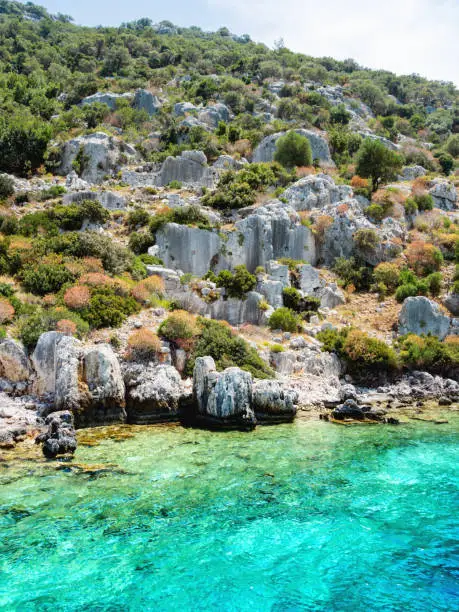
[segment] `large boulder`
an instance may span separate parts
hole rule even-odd
[[[60,146],[57,154],[59,161],[56,173],[65,176],[73,171],[75,165],[79,166],[78,172],[81,178],[91,184],[101,183],[107,175],[114,175],[124,163],[136,159],[136,152],[134,148],[121,140],[108,135],[102,132],[98,132],[78,137],[65,142]]]
[[[329,175],[322,174],[307,176],[299,180],[286,189],[282,197],[287,200],[288,204],[298,211],[313,210],[311,209],[319,208],[342,201],[352,196],[352,189],[348,186],[337,186]]]
[[[433,198],[435,207],[438,208],[449,211],[457,209],[457,192],[455,186],[449,181],[442,179],[435,179],[432,183],[429,193]]]
[[[232,115],[228,107],[222,103],[218,103],[213,105],[206,107],[198,112],[198,120],[203,123],[204,123],[213,129],[217,128],[220,122],[224,122],[226,123],[230,121]]]
[[[47,394],[54,394],[56,386],[56,346],[61,341],[64,336],[61,332],[51,331],[41,334],[38,340],[34,351],[31,357],[32,364],[35,371],[34,392],[39,396]]]
[[[76,412],[81,410],[86,402],[83,402],[82,394],[80,388],[80,360],[83,354],[81,342],[70,336],[63,336],[56,342],[54,370],[55,386],[55,399],[54,403],[56,411],[65,411],[67,410]]]
[[[228,368],[222,372],[217,372],[212,358],[204,357],[196,360],[193,378],[194,390],[194,397],[197,410],[196,417],[197,422],[213,428],[228,429],[232,428],[248,430],[255,428],[256,420],[252,405],[252,377],[250,373],[243,371],[236,367]]]
[[[449,311],[452,315],[456,317],[459,316],[459,294],[457,293],[449,293],[445,298],[443,303],[444,305]]]
[[[98,92],[94,94],[85,98],[81,101],[81,105],[89,105],[97,103],[107,105],[111,110],[115,110],[119,100],[125,100],[132,101],[132,93],[119,94],[111,92]]]
[[[151,363],[147,364],[133,363],[124,366],[124,377],[127,393],[127,418],[129,423],[144,424],[178,420],[182,406],[189,398],[189,392],[176,369],[170,365]]]
[[[399,334],[404,335],[410,333],[420,335],[429,333],[436,336],[442,341],[448,334],[450,329],[450,318],[442,313],[437,303],[423,296],[417,297],[409,297],[404,302],[399,317]]]
[[[301,135],[306,137],[309,141],[311,146],[312,154],[313,159],[317,159],[328,165],[333,165],[333,161],[331,157],[329,146],[327,141],[322,133],[301,129],[293,130]],[[270,162],[274,160],[277,142],[279,138],[285,134],[285,132],[279,132],[266,137],[262,140],[253,153],[253,162]]]
[[[290,422],[295,418],[296,412],[296,404],[298,400],[298,392],[284,387],[279,381],[269,380],[257,381],[253,386],[253,407],[257,421],[260,423],[265,422],[269,423]]]
[[[22,346],[16,341],[9,339],[5,339],[0,344],[0,377],[6,379],[11,382],[16,383],[28,381],[31,375],[31,367],[27,356]]]
[[[399,176],[399,180],[410,181],[414,180],[419,177],[425,176],[427,173],[426,169],[419,165],[414,165],[412,166],[407,166],[402,168],[401,176]]]
[[[125,402],[125,388],[118,359],[109,344],[101,344],[85,352],[83,360],[83,368],[82,379],[86,386],[91,399],[82,410],[74,411],[76,415],[77,426],[117,423],[126,421]]]
[[[137,89],[134,96],[134,99],[132,104],[134,108],[138,110],[147,112],[150,116],[154,115],[158,112],[161,107],[161,103],[157,97],[147,90],[143,89]]]

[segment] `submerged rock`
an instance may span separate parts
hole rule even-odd
[[[59,455],[68,454],[73,454],[77,447],[77,442],[72,413],[68,411],[61,411],[54,413],[47,417],[46,422],[48,426],[48,431],[39,435],[35,440],[36,444],[42,443],[43,454],[48,458],[54,458]]]

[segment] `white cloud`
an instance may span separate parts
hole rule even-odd
[[[329,56],[339,59],[352,57],[364,66],[388,69],[400,74],[418,73],[429,78],[453,81],[459,86],[459,0],[341,0],[208,0],[209,9],[220,12],[222,22],[235,31],[249,33],[254,40],[261,40],[269,45],[282,36],[287,47],[313,56]]]

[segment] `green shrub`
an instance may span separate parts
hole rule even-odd
[[[283,290],[283,300],[284,306],[298,313],[307,313],[309,317],[313,313],[315,313],[319,309],[321,301],[320,299],[312,296],[307,296],[303,297],[299,291],[292,287],[288,287]]]
[[[335,258],[335,262],[333,266],[333,271],[339,276],[343,283],[344,287],[352,285],[359,291],[368,291],[373,281],[373,275],[372,271],[369,267],[363,266],[353,257],[347,258],[343,257]]]
[[[146,253],[150,247],[154,245],[154,239],[150,232],[134,232],[130,234],[128,244],[130,249],[137,255],[141,255]]]
[[[0,200],[4,200],[14,194],[14,182],[12,178],[4,174],[0,174]]]
[[[359,249],[363,252],[370,253],[374,252],[380,243],[380,239],[376,231],[372,229],[359,229],[354,233],[353,237],[355,245]]]
[[[47,213],[50,221],[55,223],[59,228],[68,231],[73,231],[81,229],[85,221],[96,224],[104,224],[109,219],[110,215],[109,211],[104,208],[98,201],[89,200],[85,200],[78,204],[73,204],[62,206],[56,206]]]
[[[267,364],[260,357],[255,348],[251,347],[242,337],[236,335],[226,323],[202,318],[199,321],[201,330],[191,354],[186,370],[188,374],[192,373],[195,361],[197,357],[211,356],[215,361],[218,370],[222,370],[228,367],[236,366],[251,373],[257,379],[272,378],[274,374]]]
[[[440,272],[436,272],[429,275],[425,280],[428,286],[428,291],[432,296],[436,297],[440,294],[442,285],[442,275]]]
[[[398,285],[400,280],[400,271],[396,264],[386,262],[382,262],[376,267],[373,272],[374,279],[377,284],[383,283],[390,292],[394,291]]]
[[[169,317],[162,322],[158,330],[158,334],[168,340],[176,343],[179,341],[191,341],[199,332],[196,320],[194,316],[187,312],[182,310],[177,310],[169,315]]]
[[[195,226],[201,229],[210,229],[211,225],[207,217],[203,214],[198,206],[193,205],[189,206],[172,209],[166,212],[157,214],[150,219],[149,227],[152,234],[154,234],[164,225],[168,223],[175,223],[183,225]]]
[[[218,287],[225,288],[227,295],[234,298],[243,299],[248,292],[253,290],[256,284],[256,278],[254,274],[249,273],[245,265],[235,266],[234,273],[233,273],[228,270],[221,271],[216,278],[216,283]]]
[[[413,199],[419,211],[425,211],[432,210],[434,205],[433,197],[429,194],[421,194],[413,196]]]
[[[384,209],[381,205],[377,204],[372,204],[365,209],[365,215],[370,219],[377,222],[381,221],[386,217],[386,213]]]
[[[361,368],[370,369],[390,369],[396,367],[397,363],[397,357],[394,349],[381,340],[369,336],[364,332],[357,330],[351,330],[347,335],[342,348],[345,357],[352,368],[357,370]]]
[[[140,311],[139,303],[131,296],[123,296],[117,295],[111,287],[98,287],[92,290],[89,305],[85,307],[80,311],[80,315],[93,329],[97,329],[105,327],[119,327],[125,320],[129,316]]]
[[[416,199],[408,197],[404,204],[405,213],[410,216],[416,214],[418,210],[418,206],[415,200]]]
[[[171,189],[180,189],[182,188],[182,184],[181,182],[177,180],[174,180],[170,182],[168,186]]]
[[[445,175],[449,175],[452,170],[453,170],[454,166],[454,160],[452,156],[447,153],[443,153],[438,157],[438,161],[442,170]]]
[[[34,348],[40,336],[45,332],[55,330],[58,322],[64,319],[71,321],[76,325],[76,336],[83,337],[89,332],[89,325],[77,314],[63,307],[53,309],[47,310],[40,308],[35,308],[31,311],[21,316],[18,325],[18,336],[25,346],[30,350]]]
[[[405,299],[409,297],[413,297],[418,295],[418,284],[406,283],[407,284],[400,285],[397,289],[395,295],[396,300],[401,304]]]
[[[37,295],[45,295],[49,293],[55,293],[61,289],[64,284],[75,281],[75,276],[64,266],[60,264],[40,264],[34,267],[29,267],[24,273],[22,277],[22,283],[25,289]]]
[[[253,205],[256,200],[256,196],[255,192],[248,183],[234,181],[226,184],[219,183],[216,190],[205,194],[201,201],[205,205],[220,210],[225,210],[238,209]]]
[[[457,338],[453,337],[442,342],[436,336],[419,336],[410,334],[399,339],[400,358],[403,364],[410,368],[421,369],[425,369],[444,372],[445,368],[452,367],[457,367],[459,364],[459,345]]]
[[[140,207],[136,207],[135,209],[128,214],[127,221],[128,228],[132,231],[132,230],[148,225],[150,220],[150,216],[148,212],[144,209]]]
[[[338,356],[342,356],[343,349],[344,343],[346,339],[349,332],[349,328],[343,328],[339,330],[334,328],[326,329],[319,332],[316,337],[319,341],[323,343],[323,350],[327,352],[335,352]]]
[[[66,187],[59,185],[54,185],[46,189],[42,190],[39,194],[37,199],[40,201],[46,201],[57,198],[66,193]]]
[[[358,152],[357,159],[356,174],[361,177],[366,178],[371,178],[373,191],[377,190],[381,184],[396,177],[403,164],[403,159],[401,156],[387,148],[384,144],[377,140],[365,138]]]
[[[300,321],[298,315],[294,311],[286,307],[282,307],[275,310],[270,317],[268,322],[268,326],[273,330],[280,330],[288,332],[296,332],[300,325]]]
[[[311,166],[313,160],[311,146],[307,138],[293,131],[291,131],[278,139],[276,143],[275,160],[283,166],[287,168],[292,168],[296,166],[300,167],[305,166]]]

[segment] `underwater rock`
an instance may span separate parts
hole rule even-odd
[[[68,411],[60,411],[49,415],[46,420],[46,425],[48,425],[48,431],[39,435],[35,440],[36,445],[41,443],[43,454],[48,458],[54,458],[59,455],[66,454],[73,454],[77,447],[76,433],[75,433],[73,417],[72,413]]]

